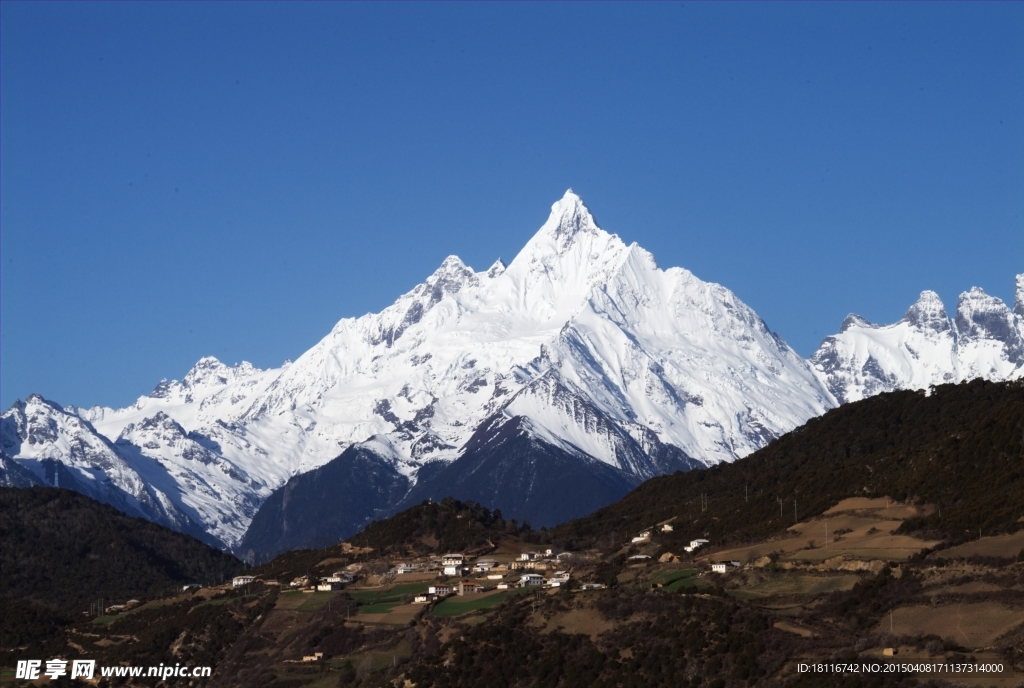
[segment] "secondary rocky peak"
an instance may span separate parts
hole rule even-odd
[[[207,356],[200,359],[185,376],[182,380],[182,387],[191,388],[216,382],[222,384],[226,384],[228,379],[227,376],[228,367],[213,356]]]
[[[207,356],[200,359],[185,376],[180,383],[181,387],[187,390],[192,390],[198,387],[217,387],[225,385],[234,380],[245,378],[264,371],[245,361],[233,366],[228,366],[212,356]],[[149,396],[160,399],[160,394],[166,395],[170,393],[175,384],[162,381]]]
[[[144,419],[137,425],[138,429],[143,430],[165,429],[174,431],[176,434],[185,435],[184,429],[168,415],[162,411],[158,411],[155,415]]]
[[[492,278],[496,278],[505,272],[506,266],[502,259],[498,258],[486,272],[487,277]]]
[[[932,330],[938,332],[951,329],[951,324],[942,300],[936,292],[929,290],[921,291],[919,298],[905,313],[903,320],[919,328]]]
[[[425,312],[447,295],[457,293],[468,285],[474,285],[479,283],[479,279],[474,271],[468,266],[464,264],[458,256],[451,255],[446,258],[438,269],[413,291],[413,296],[420,305],[421,312]],[[418,315],[413,321],[419,320]]]
[[[843,321],[840,327],[840,333],[845,332],[852,327],[873,328],[877,326],[861,316],[851,313]]]
[[[982,339],[992,339],[1005,343],[1015,343],[1019,336],[1014,325],[1012,312],[1001,299],[987,294],[980,287],[973,287],[968,291],[960,295],[957,308],[956,321],[957,330],[962,340],[967,341]]]

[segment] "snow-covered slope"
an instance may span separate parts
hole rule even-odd
[[[1004,376],[1020,349],[1021,319],[982,293],[966,295],[953,324],[936,298],[924,297],[892,331],[853,318],[807,363],[727,288],[702,281],[683,268],[660,269],[647,251],[599,228],[579,197],[570,191],[552,206],[550,217],[511,262],[477,272],[450,255],[432,275],[381,312],[339,321],[329,334],[293,362],[270,371],[203,358],[181,381],[163,382],[128,408],[64,409],[35,398],[63,419],[35,445],[14,431],[25,412],[17,405],[4,414],[4,457],[33,467],[43,453],[61,462],[77,432],[72,420],[93,432],[98,454],[107,458],[94,475],[110,473],[126,494],[148,495],[169,515],[199,524],[227,546],[236,546],[259,505],[290,479],[324,465],[352,446],[378,457],[382,474],[394,470],[411,486],[465,455],[470,438],[485,447],[491,433],[515,432],[517,452],[536,447],[574,471],[594,469],[614,490],[677,468],[736,460],[837,403],[901,385],[926,386],[971,369]],[[475,454],[509,472],[509,455]],[[909,354],[940,362],[920,369],[900,357]]]
[[[36,395],[30,395],[25,402],[18,401],[3,415],[0,435],[5,463],[13,458],[21,470],[12,484],[24,483],[29,476],[33,484],[70,488],[116,507],[132,515],[140,516],[178,530],[205,538],[205,523],[200,519],[193,519],[179,508],[169,495],[177,492],[179,486],[159,478],[158,470],[145,477],[104,437],[87,421]]]
[[[875,325],[854,314],[848,317],[837,334],[826,338],[810,360],[819,377],[837,399],[843,403],[898,389],[924,389],[937,384],[954,383],[980,378],[996,381],[1020,378],[1024,373],[1024,274],[1016,276],[1016,303],[1012,312],[1000,299],[988,295],[976,287],[960,295],[954,319],[949,317],[941,300],[935,292],[925,291],[899,322],[889,325]]]
[[[570,192],[553,207],[550,218],[508,267],[476,273],[452,256],[426,281],[380,314],[342,320],[326,338],[300,357],[258,396],[240,420],[254,437],[289,432],[296,438],[286,451],[295,466],[318,465],[349,444],[377,434],[388,436],[404,460],[404,472],[411,476],[424,461],[454,459],[479,423],[530,383],[551,370],[624,429],[639,437],[645,429],[707,463],[740,457],[833,404],[803,360],[773,334],[755,314],[726,289],[702,282],[683,269],[661,271],[647,252],[599,229],[579,198]],[[525,411],[538,429],[551,422],[550,434],[561,436],[569,431],[561,416],[542,404]],[[614,451],[581,425],[572,431],[589,436],[585,452],[615,465]]]

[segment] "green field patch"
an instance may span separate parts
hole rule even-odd
[[[373,651],[342,657],[337,657],[326,660],[326,665],[335,670],[343,668],[345,664],[350,664],[355,669],[363,673],[370,673],[383,670],[396,664],[397,660],[407,659],[412,656],[412,647],[409,639],[403,639],[392,649],[380,651]],[[338,685],[337,675],[334,673],[332,686]]]
[[[764,581],[743,590],[744,595],[748,595],[744,599],[799,595],[819,595],[852,588],[860,578],[856,574],[851,574],[828,576],[796,575],[789,574]]]
[[[431,613],[436,616],[443,617],[450,617],[457,616],[471,612],[496,606],[509,597],[529,592],[529,588],[518,588],[501,592],[470,600],[456,597],[446,599],[434,606]]]
[[[370,605],[391,602],[400,602],[403,595],[413,595],[419,593],[426,592],[430,584],[425,582],[396,585],[390,588],[381,590],[349,590],[349,596],[361,605]]]
[[[706,587],[707,583],[703,579],[698,577],[699,571],[695,569],[690,569],[685,571],[685,575],[680,576],[673,579],[664,585],[664,589],[671,591],[675,591],[684,588]]]
[[[388,602],[364,605],[360,605],[357,609],[357,614],[385,614],[390,612],[402,603],[398,601],[396,602]]]
[[[680,580],[692,577],[696,577],[700,570],[691,568],[689,569],[684,569],[664,570],[657,573],[650,578],[650,583],[657,584],[667,587]]]
[[[105,615],[93,619],[91,623],[99,625],[107,625],[120,617],[120,615]]]
[[[371,614],[388,613],[395,607],[403,603],[403,596],[426,592],[429,586],[429,582],[424,582],[404,584],[381,590],[350,590],[348,595],[358,603],[358,613]]]
[[[301,611],[305,612],[318,610],[329,602],[333,598],[338,594],[334,592],[316,592],[312,593],[302,594],[306,599],[297,607],[297,611]]]

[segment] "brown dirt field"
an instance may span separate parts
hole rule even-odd
[[[279,595],[274,608],[276,610],[283,610],[288,611],[296,609],[308,599],[308,596],[298,591],[293,592],[283,592]]]
[[[851,589],[861,579],[856,575],[850,574],[837,576],[810,576],[784,575],[770,580],[764,581],[743,589],[745,593],[758,597],[787,596],[792,595],[815,595],[835,591]]]
[[[376,624],[403,626],[407,625],[424,608],[424,604],[409,604],[397,606],[387,613],[379,614],[360,614],[359,619],[367,623]]]
[[[280,633],[298,627],[304,620],[302,613],[296,611],[286,610],[279,610],[275,608],[268,616],[268,617],[261,627],[261,633],[265,634],[270,633]]]
[[[398,585],[402,584],[433,580],[438,577],[438,571],[420,571],[418,572],[408,573],[396,575],[394,579],[394,584]]]
[[[884,497],[875,499],[861,498],[849,498],[843,500],[823,513],[823,518],[839,513],[855,511],[868,512],[884,518],[904,519],[919,515],[926,515],[932,513],[935,509],[934,505],[917,505],[900,503]]]
[[[596,640],[600,634],[614,627],[614,623],[607,620],[596,610],[592,608],[579,608],[555,615],[547,621],[541,631],[546,633],[558,630],[570,634],[585,634]]]
[[[948,585],[929,590],[929,594],[970,594],[992,592],[1003,590],[1001,586],[980,581],[973,582],[957,585]]]
[[[825,511],[824,515],[856,510],[884,508],[891,502],[885,498],[877,498],[873,499],[867,498],[857,497],[842,500],[834,506]]]
[[[812,631],[800,627],[788,622],[782,621],[778,621],[773,625],[777,629],[796,634],[802,637],[809,638],[815,635]]]
[[[934,607],[917,605],[897,608],[893,614],[893,632],[898,635],[925,634],[933,633],[969,648],[982,648],[990,646],[997,638],[1024,622],[1024,611],[1009,609],[995,602],[942,605]],[[887,633],[890,629],[890,620],[886,616],[876,630]]]
[[[986,536],[978,540],[940,551],[936,556],[953,558],[958,557],[968,557],[974,555],[1002,557],[1016,557],[1024,548],[1024,529],[1010,535]]]
[[[773,552],[781,552],[783,561],[800,561],[819,562],[832,557],[844,555],[857,559],[901,560],[939,543],[920,540],[911,537],[891,534],[902,524],[901,520],[860,515],[846,514],[822,520],[797,523],[788,530],[790,537],[766,542],[746,547],[716,552],[711,556],[715,560],[735,559],[743,562],[750,561]],[[825,526],[827,522],[829,542],[825,547]],[[851,530],[835,538],[835,530]],[[866,502],[875,502],[879,500],[859,500]],[[807,546],[813,541],[814,548]]]

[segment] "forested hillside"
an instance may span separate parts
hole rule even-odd
[[[888,497],[934,504],[939,508],[932,515],[906,522],[903,532],[923,532],[954,542],[990,534],[1012,532],[1024,526],[1024,382],[994,383],[978,380],[967,384],[938,386],[929,394],[911,391],[888,393],[843,406],[805,424],[744,459],[709,469],[653,478],[616,503],[554,529],[553,539],[579,547],[610,539],[626,539],[640,529],[674,517],[674,536],[680,544],[700,535],[722,543],[760,539],[825,510],[847,496]]]
[[[3,647],[7,649],[50,637],[58,626],[82,615],[92,602],[102,598],[109,604],[160,596],[193,582],[206,584],[224,581],[244,568],[237,558],[214,549],[193,538],[140,518],[129,517],[116,509],[69,490],[38,487],[23,488],[0,488],[0,603],[3,609]]]

